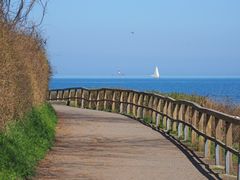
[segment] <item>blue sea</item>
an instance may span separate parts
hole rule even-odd
[[[222,102],[229,102],[237,104],[240,104],[240,78],[162,78],[158,79],[144,78],[128,78],[120,77],[118,78],[53,78],[50,82],[50,89],[66,88],[73,87],[98,88],[108,87],[109,88],[118,88],[131,89],[141,91],[149,91],[153,90],[163,92],[176,92],[183,93],[200,95],[207,96],[217,101]]]

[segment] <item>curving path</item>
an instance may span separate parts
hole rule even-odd
[[[60,105],[54,105],[59,118],[59,123],[57,128],[56,141],[55,145],[38,167],[37,172],[36,179],[86,179],[109,180],[144,180],[175,179],[192,180],[209,179],[210,175],[206,172],[201,172],[198,167],[198,170],[182,151],[161,134],[149,128],[134,120],[118,114],[76,108]]]

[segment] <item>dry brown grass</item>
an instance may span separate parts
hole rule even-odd
[[[230,115],[236,116],[240,116],[240,105],[235,104],[232,102],[227,100],[221,102],[215,101],[208,97],[191,94],[177,93],[167,93],[163,95],[169,96],[175,99],[180,100],[186,100],[194,102],[204,107],[216,110]]]
[[[25,112],[32,108],[33,106],[38,105],[45,101],[48,88],[48,82],[50,70],[44,47],[39,39],[25,32],[10,27],[5,23],[0,23],[0,65],[1,69],[0,74],[0,127],[3,127],[6,122],[11,119],[15,119],[22,116]]]

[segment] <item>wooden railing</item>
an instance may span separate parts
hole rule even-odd
[[[66,101],[67,105],[78,106],[76,107],[108,111],[129,115],[151,125],[153,128],[160,129],[176,137],[180,140],[187,141],[199,151],[203,152],[205,158],[214,160],[214,168],[219,168],[223,167],[226,175],[234,174],[237,175],[237,179],[240,180],[240,155],[239,151],[240,141],[240,119],[211,109],[205,108],[195,103],[182,100],[178,100],[152,93],[139,92],[131,90],[115,89],[96,89],[74,88],[68,89],[58,89],[49,91],[49,101]]]

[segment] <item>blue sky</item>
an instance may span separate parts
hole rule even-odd
[[[48,39],[48,52],[55,76],[110,76],[114,74],[119,70],[129,76],[143,76],[153,73],[154,67],[158,65],[161,76],[240,76],[240,0],[234,0],[229,1],[223,0],[203,0],[199,1],[187,0],[107,0],[73,0],[69,1],[63,0],[51,0],[49,4],[47,15],[43,26],[44,34]]]

